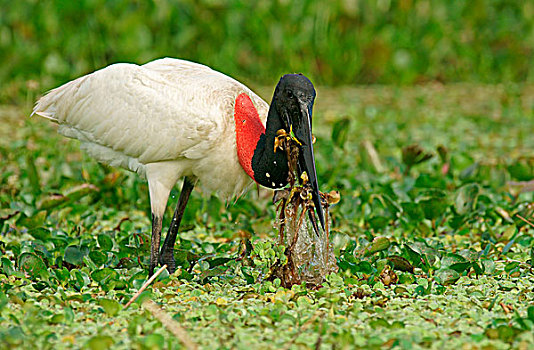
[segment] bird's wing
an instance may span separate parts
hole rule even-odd
[[[39,100],[32,112],[60,123],[60,130],[68,136],[109,148],[145,163],[177,159],[181,157],[194,158],[200,157],[217,143],[217,139],[223,136],[233,122],[233,113],[231,109],[237,95],[247,88],[234,80],[205,66],[185,61],[173,59],[161,59],[142,66],[122,63],[110,66],[70,82],[50,92]],[[261,99],[260,106],[264,108],[266,104]]]

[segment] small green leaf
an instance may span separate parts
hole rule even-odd
[[[480,187],[477,183],[473,183],[462,186],[458,191],[455,201],[455,209],[458,214],[463,215],[467,214],[473,211],[476,206],[476,204],[480,191]]]
[[[105,350],[110,349],[114,345],[114,341],[112,337],[107,335],[98,335],[89,339],[89,340],[86,344],[87,347],[92,350]]]
[[[73,265],[77,266],[81,266],[83,263],[83,259],[84,255],[80,248],[76,246],[70,246],[65,249],[64,260],[65,261]]]
[[[107,282],[110,281],[118,279],[119,275],[115,270],[108,268],[104,268],[95,271],[91,274],[91,278],[97,282],[102,284]]]
[[[386,237],[376,237],[373,241],[368,248],[366,252],[366,255],[371,255],[377,252],[382,251],[388,249],[390,245],[390,240]]]
[[[410,169],[415,165],[420,164],[427,161],[433,157],[433,153],[426,153],[422,147],[417,144],[406,146],[402,148],[402,162],[406,165],[406,169],[404,173],[406,175],[408,174]]]
[[[98,300],[99,305],[103,308],[107,315],[114,316],[121,310],[122,307],[120,303],[112,299],[102,298]]]
[[[97,238],[100,248],[105,252],[111,251],[113,244],[112,239],[106,234],[99,234]]]
[[[372,229],[376,231],[379,231],[385,228],[390,220],[387,217],[383,216],[373,216],[373,217],[367,220]]]
[[[1,259],[2,269],[3,273],[9,276],[15,273],[15,270],[13,264],[11,260],[5,257],[2,257]]]
[[[89,258],[98,266],[102,265],[106,263],[108,259],[107,255],[98,250],[94,250],[89,253]]]
[[[255,280],[253,276],[247,272],[247,267],[245,266],[241,266],[241,271],[246,280],[247,284],[254,284]]]
[[[27,169],[26,167],[28,177],[32,191],[35,195],[41,192],[41,188],[39,174],[35,165],[34,153],[32,152],[31,152],[26,155],[26,159]]]
[[[47,216],[47,212],[44,210],[36,213],[30,216],[21,215],[17,221],[17,225],[31,229],[43,226]]]
[[[87,195],[95,192],[99,190],[97,187],[91,184],[82,184],[77,186],[76,186],[69,189],[65,194],[69,201],[75,201]]]
[[[59,206],[67,202],[68,198],[62,194],[54,193],[53,194],[49,194],[44,197],[41,198],[37,204],[37,208],[41,210],[46,210],[54,208]]]
[[[406,259],[400,256],[397,255],[387,256],[387,260],[392,264],[394,269],[401,271],[414,273],[414,266]]]
[[[164,349],[165,347],[165,339],[163,335],[155,333],[151,333],[144,337],[143,341],[143,345],[148,349]]]
[[[446,194],[444,191],[432,189],[426,191],[418,198],[418,202],[422,209],[424,214],[425,218],[429,220],[433,220],[438,218],[445,212],[449,205]]]
[[[422,209],[418,203],[408,202],[403,202],[401,204],[403,212],[411,222],[417,223],[423,220],[424,218],[424,213]]]
[[[18,261],[18,265],[21,270],[29,275],[34,278],[40,275],[40,273],[46,270],[46,266],[42,259],[38,256],[32,253],[26,252],[27,253],[22,253],[19,257]]]
[[[472,263],[470,262],[458,262],[460,263],[455,263],[448,266],[448,268],[460,273],[468,271],[472,265]]]
[[[27,232],[35,238],[44,242],[45,242],[49,239],[51,235],[50,231],[46,228],[42,227],[38,227],[27,231]]]
[[[206,260],[208,262],[209,266],[209,268],[213,268],[219,266],[219,265],[223,265],[227,263],[229,261],[235,260],[234,258],[226,257],[219,257],[217,258]]]
[[[332,129],[332,134],[331,138],[334,142],[335,145],[340,148],[343,148],[345,143],[346,143],[347,138],[349,129],[350,129],[350,119],[348,118],[344,118],[335,122]]]
[[[532,321],[533,323],[534,321],[534,305],[532,305],[527,308],[527,315],[528,319]]]
[[[441,262],[441,268],[447,268],[452,265],[454,264],[463,263],[468,263],[467,259],[464,257],[458,254],[452,253],[447,253],[442,257]]]
[[[446,268],[437,270],[435,273],[436,278],[441,284],[445,286],[453,284],[460,278],[460,274],[456,271],[451,269]]]
[[[2,311],[5,306],[9,303],[9,300],[4,292],[0,292],[0,312]]]

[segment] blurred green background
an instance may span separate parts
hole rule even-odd
[[[445,1],[415,0],[383,0],[373,1],[341,0],[321,1],[309,0],[289,1],[193,0],[175,1],[167,0],[139,1],[117,0],[0,0],[2,10],[0,14],[0,103],[14,103],[29,90],[42,91],[112,63],[122,61],[141,63],[163,56],[179,57],[203,63],[248,83],[274,85],[281,73],[300,72],[308,74],[317,85],[372,84],[411,84],[432,81],[449,82],[466,81],[486,83],[534,81],[534,2],[519,0],[449,0]]]

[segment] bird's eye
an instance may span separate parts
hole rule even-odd
[[[294,96],[292,91],[291,90],[287,90],[287,95],[289,98],[293,98]]]

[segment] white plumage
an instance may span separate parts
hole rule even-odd
[[[93,157],[104,163],[134,171],[146,178],[149,184],[152,212],[157,216],[163,217],[170,190],[181,177],[188,176],[198,178],[202,187],[207,191],[216,191],[228,198],[241,193],[252,180],[244,171],[237,158],[234,113],[234,106],[237,96],[244,92],[250,96],[265,126],[269,105],[240,82],[202,65],[177,59],[165,58],[142,65],[120,63],[112,65],[88,75],[79,78],[51,91],[39,100],[32,112],[59,123],[59,132],[68,137],[80,140],[83,148]]]

